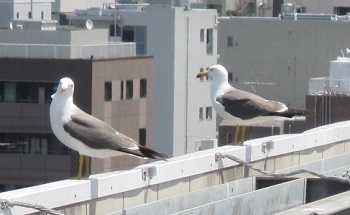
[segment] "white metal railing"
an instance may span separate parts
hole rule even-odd
[[[322,77],[318,78],[311,78],[309,81],[309,94],[322,94],[326,93],[337,94],[342,94],[349,95],[350,93],[350,80],[348,79],[331,79],[328,77]]]
[[[228,159],[216,159],[217,152],[226,155],[231,155],[237,157],[246,162],[255,162],[274,157],[277,159],[283,155],[290,155],[293,153],[300,152],[298,162],[303,157],[303,165],[313,165],[316,161],[314,156],[310,157],[308,153],[302,153],[303,150],[307,150],[312,154],[316,148],[325,150],[324,152],[320,151],[319,162],[321,166],[320,172],[326,171],[327,166],[334,166],[334,162],[339,163],[332,154],[339,150],[328,150],[337,143],[343,143],[342,148],[337,155],[341,157],[347,155],[344,148],[348,149],[349,145],[345,146],[345,142],[350,141],[350,121],[345,121],[316,128],[300,134],[272,136],[248,141],[242,146],[226,146],[198,152],[172,158],[167,161],[159,161],[143,165],[131,170],[107,173],[98,175],[92,175],[89,179],[81,180],[67,180],[6,192],[0,194],[0,199],[6,199],[10,201],[18,201],[45,206],[49,208],[56,208],[69,207],[69,205],[76,205],[101,199],[122,194],[120,198],[126,198],[137,195],[133,191],[142,189],[146,187],[149,188],[149,192],[158,192],[155,196],[168,193],[169,185],[174,186],[189,183],[191,177],[195,181],[201,176],[207,176],[213,172],[227,169],[240,165]],[[36,212],[35,210],[21,207],[15,207],[8,209],[4,209],[0,208],[0,214],[23,214]],[[348,166],[348,160],[343,160],[343,164]],[[290,167],[297,165],[302,165],[298,163],[293,163]],[[343,171],[341,167],[336,166],[337,170]],[[326,157],[330,163],[326,164]],[[281,165],[281,163],[277,163],[273,165]],[[191,187],[187,184],[186,188]],[[147,196],[142,193],[142,196]]]
[[[29,58],[47,58],[70,59],[76,59],[78,58],[87,59],[91,58],[92,55],[94,59],[114,58],[129,57],[136,56],[136,43],[117,43],[89,45],[71,45],[49,44],[18,44],[0,43],[0,57],[6,57]]]

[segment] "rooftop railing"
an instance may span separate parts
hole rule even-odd
[[[88,59],[92,58],[97,59],[113,58],[130,57],[136,56],[136,43],[122,43],[108,44],[86,45],[70,45],[48,44],[16,44],[0,43],[0,57],[30,58],[46,58],[69,59]]]
[[[328,77],[321,77],[319,78],[311,78],[309,82],[309,94],[322,94],[326,93],[335,94],[339,94],[350,95],[350,80],[348,79],[331,79]]]
[[[246,141],[244,146],[226,146],[197,152],[156,162],[145,164],[130,170],[93,175],[89,179],[77,180],[67,180],[6,192],[0,193],[0,214],[25,214],[38,212],[34,208],[20,207],[10,203],[23,202],[37,207],[42,206],[55,209],[66,214],[147,214],[146,209],[152,209],[151,214],[201,214],[197,208],[202,207],[208,212],[207,206],[228,210],[234,208],[237,214],[244,214],[252,208],[262,212],[253,214],[272,214],[268,207],[272,205],[279,205],[290,200],[295,203],[295,194],[305,200],[304,194],[305,182],[299,181],[301,190],[290,196],[294,188],[286,187],[286,199],[281,200],[276,191],[263,189],[246,193],[249,198],[239,201],[240,207],[247,207],[239,213],[233,205],[222,207],[220,201],[208,198],[216,196],[214,190],[219,186],[224,190],[217,193],[223,193],[223,201],[234,201],[226,197],[242,189],[244,180],[251,187],[253,183],[249,177],[262,175],[251,169],[243,167],[240,163],[252,164],[259,169],[273,173],[289,173],[293,171],[302,169],[321,173],[332,179],[339,179],[347,183],[341,176],[349,170],[350,148],[349,120],[320,127],[298,134],[273,136]],[[233,156],[240,159],[239,163],[230,159],[223,159],[223,156]],[[278,204],[273,201],[261,203],[267,198],[278,199]],[[197,204],[198,199],[206,199],[206,203]],[[311,177],[304,173],[297,177]],[[255,196],[262,192],[264,192],[263,196]],[[290,205],[279,211],[291,208]],[[193,213],[185,213],[191,209]],[[304,204],[300,201],[297,205]],[[268,205],[264,209],[262,205]]]

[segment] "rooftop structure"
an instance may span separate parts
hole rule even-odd
[[[331,61],[330,64],[329,77],[323,77],[311,78],[309,82],[309,92],[307,96],[306,104],[308,107],[316,110],[316,114],[313,120],[309,121],[308,125],[317,126],[337,122],[350,119],[350,115],[347,107],[350,103],[350,88],[349,84],[350,78],[350,58],[344,57],[344,53],[343,56]],[[347,54],[349,54],[349,50],[347,49]]]
[[[51,7],[54,0],[39,0],[41,1],[35,0],[8,0],[0,2],[0,28],[10,28],[11,22],[14,19],[18,19],[39,20],[44,21],[51,20]]]
[[[13,23],[14,26],[12,30],[6,29],[0,29],[0,46],[3,51],[1,52],[0,57],[31,58],[62,59],[88,59],[92,58],[97,59],[102,59],[128,57],[136,57],[136,44],[131,42],[114,42],[110,43],[108,40],[108,31],[105,29],[76,29],[72,28],[66,29],[58,28],[54,25],[53,29],[43,30],[41,26],[42,22],[38,23],[38,25],[29,20],[17,21]]]
[[[130,170],[94,175],[84,180],[65,180],[38,186],[1,193],[0,198],[1,205],[0,214],[26,214],[36,212],[36,209],[17,206],[22,202],[31,204],[38,208],[42,206],[53,209],[65,214],[137,214],[141,213],[164,214],[198,214],[211,211],[215,214],[231,213],[238,214],[270,214],[274,213],[287,214],[309,214],[313,212],[327,212],[334,215],[336,211],[349,211],[349,205],[343,203],[349,200],[349,174],[350,144],[349,121],[345,121],[310,130],[301,134],[272,136],[248,141],[242,146],[226,146],[202,151],[144,165]],[[285,177],[283,173],[288,173],[289,177]]]

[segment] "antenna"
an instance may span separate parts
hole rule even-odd
[[[93,27],[93,21],[90,19],[86,20],[86,21],[85,25],[88,30],[91,30]]]

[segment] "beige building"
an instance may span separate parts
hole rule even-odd
[[[69,178],[75,175],[78,167],[78,153],[68,149],[56,139],[51,130],[49,119],[49,109],[51,98],[61,78],[67,76],[73,79],[76,85],[74,97],[75,103],[85,111],[99,118],[114,128],[144,145],[153,148],[153,97],[154,63],[152,56],[136,56],[136,43],[108,43],[108,30],[97,29],[93,30],[71,29],[45,30],[27,29],[0,30],[0,46],[2,51],[0,55],[0,157],[2,161],[0,165],[0,190],[32,185]],[[128,169],[147,161],[129,156],[92,160],[92,173],[106,172],[117,169]]]
[[[76,84],[74,97],[75,103],[85,111],[95,116],[109,124],[116,129],[145,145],[152,148],[152,109],[153,61],[152,57],[135,57],[127,58],[99,60],[81,59],[44,59],[0,58],[1,71],[0,76],[1,95],[2,99],[0,105],[1,110],[0,137],[0,142],[4,144],[0,148],[0,156],[2,160],[0,167],[0,184],[15,186],[19,185],[24,186],[37,184],[72,177],[78,165],[76,152],[69,150],[55,138],[51,131],[49,120],[49,114],[50,96],[54,91],[60,78],[67,76],[72,78]],[[92,160],[92,172],[103,172],[115,169],[130,168],[145,161],[129,156],[124,156],[113,158]]]

